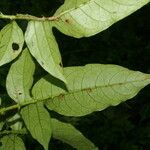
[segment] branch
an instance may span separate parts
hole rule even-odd
[[[5,107],[0,109],[0,115],[2,115],[6,112],[14,109],[19,109],[20,108],[19,104],[15,104],[17,105],[8,106],[10,107]]]
[[[21,130],[5,130],[1,132],[0,131],[0,135],[11,134],[27,134],[27,130],[23,129]]]
[[[21,103],[23,104],[19,104],[19,103],[8,107],[4,107],[0,109],[0,115],[3,115],[8,111],[16,109],[20,109],[22,107],[27,105],[32,104],[43,101],[47,100],[48,99],[36,100],[32,99],[32,100]]]
[[[42,21],[53,21],[58,19],[59,18],[54,16],[48,17],[38,17],[26,14],[22,14],[12,15],[5,15],[2,13],[0,13],[0,19],[4,19],[17,20],[27,20]]]

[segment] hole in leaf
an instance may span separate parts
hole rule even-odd
[[[20,93],[17,94],[22,95],[21,91]]]
[[[19,45],[16,43],[12,43],[12,49],[15,51],[19,50]]]

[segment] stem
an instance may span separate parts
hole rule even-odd
[[[0,131],[0,135],[11,134],[27,134],[27,131],[24,129],[20,130],[12,130],[8,131],[10,130],[5,130],[1,132]]]
[[[38,17],[26,14],[22,14],[12,15],[5,15],[1,13],[0,14],[0,19],[4,19],[17,20],[27,20],[42,21],[53,21],[58,19],[59,18],[54,16],[48,17]]]
[[[0,116],[2,113],[2,115],[7,111],[20,108],[19,104],[15,104],[17,105],[8,106],[10,107],[1,108],[0,111]]]
[[[25,102],[21,104],[17,104],[7,107],[1,108],[0,111],[0,115],[6,114],[5,113],[5,112],[16,109],[20,109],[22,107],[27,105],[32,104],[43,101],[47,100],[45,99],[39,100],[35,100],[31,99],[30,101]]]

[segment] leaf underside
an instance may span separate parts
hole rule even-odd
[[[51,110],[53,110],[63,115],[70,116],[82,116],[91,113],[95,111],[100,111],[110,106],[115,106],[122,102],[132,98],[143,88],[150,83],[150,75],[146,74],[136,71],[132,71],[120,66],[114,65],[110,65],[94,64],[92,65],[87,65],[84,67],[69,67],[64,69],[64,74],[67,80],[68,84],[68,92],[64,87],[66,86],[60,84],[59,81],[55,81],[49,75],[43,78],[36,83],[33,88],[32,93],[35,99],[50,99],[46,101],[46,106]]]
[[[9,72],[7,76],[6,85],[7,91],[10,97],[15,101],[20,104],[31,99],[29,90],[30,90],[31,87],[33,82],[33,76],[35,68],[35,65],[29,52],[26,48],[16,62],[13,63],[10,68]]]
[[[56,78],[57,78],[66,83],[66,80],[63,74],[61,64],[62,64],[58,46],[55,38],[52,32],[52,27],[55,27],[67,35],[79,38],[82,37],[86,37],[94,35],[106,29],[118,21],[129,15],[143,6],[147,4],[150,0],[132,0],[128,1],[124,0],[73,0],[65,0],[65,3],[58,9],[54,15],[56,19],[52,21],[46,21],[42,22],[36,21],[30,21],[28,25],[27,30],[25,34],[25,40],[28,47],[31,53],[36,59],[41,66],[51,75]]]
[[[20,28],[14,20],[13,22],[12,22],[4,27],[0,32],[0,66],[1,66],[12,61],[13,60],[19,55],[22,50],[22,49],[24,42],[24,38],[22,30]]]
[[[31,104],[21,109],[21,115],[24,121],[27,128],[30,132],[33,137],[34,138],[46,149],[44,150],[48,150],[48,146],[51,136],[51,121],[50,116],[46,109],[44,108],[43,103],[38,103],[36,104]]]
[[[87,37],[94,35],[106,29],[118,21],[129,15],[143,6],[147,4],[150,0],[98,0],[66,0],[64,4],[58,9],[54,15],[57,19],[51,22],[45,21],[46,22],[31,21],[29,22],[25,36],[25,41],[29,49],[24,49],[21,55],[12,65],[8,74],[6,85],[7,91],[10,97],[16,102],[23,105],[31,101],[36,103],[28,105],[22,108],[20,114],[27,128],[34,139],[35,139],[47,150],[52,133],[53,137],[69,144],[75,148],[81,150],[92,150],[96,149],[95,145],[86,138],[76,129],[71,125],[51,118],[44,106],[44,103],[48,109],[55,111],[63,115],[70,116],[81,116],[89,114],[95,111],[100,111],[110,106],[115,106],[122,102],[132,98],[143,88],[150,83],[150,75],[136,71],[132,71],[116,65],[105,65],[99,64],[87,65],[83,67],[72,67],[62,68],[62,61],[57,43],[51,28],[55,27],[65,34],[76,38]],[[16,58],[21,53],[24,42],[24,37],[22,31],[15,21],[13,21],[4,27],[0,32],[0,66],[10,62]],[[11,150],[25,150],[25,146],[22,140],[19,136],[10,134],[5,136],[0,139],[2,145],[0,149]],[[39,80],[34,86],[32,90],[33,99],[29,93],[33,83],[33,77],[35,69],[35,65],[29,52],[29,50],[38,62],[50,75],[48,75]],[[22,129],[22,123],[18,122],[9,127],[14,130],[18,130]],[[0,129],[1,131],[5,122],[0,122]],[[15,120],[17,116],[13,116],[10,121],[10,122]]]
[[[79,38],[82,37],[88,37],[96,34],[106,29],[112,25],[113,24],[129,15],[139,9],[143,6],[147,4],[150,0],[65,0],[65,3],[58,9],[54,15],[54,16],[59,19],[53,22],[54,26],[60,30],[62,32],[67,35]]]
[[[81,132],[76,129],[70,124],[61,122],[55,119],[50,120],[52,121],[52,130],[53,136],[54,138],[62,141],[70,145],[78,150],[96,150],[96,148],[94,144],[86,138],[85,138]]]

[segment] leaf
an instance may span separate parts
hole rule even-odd
[[[129,15],[148,3],[150,0],[71,0],[65,0],[65,3],[58,9],[54,15],[54,17],[58,19],[57,20],[53,22],[55,27],[59,29],[63,33],[71,36],[80,38],[81,37],[88,37],[96,34],[106,29],[112,25],[113,24]]]
[[[10,97],[15,101],[20,104],[30,99],[30,95],[29,91],[32,85],[33,81],[33,76],[35,68],[35,65],[29,52],[26,48],[16,62],[13,63],[10,69],[7,77],[6,84],[7,91]]]
[[[21,138],[16,135],[8,135],[4,136],[1,140],[0,138],[0,142],[2,142],[2,147],[1,145],[0,150],[25,150],[26,149],[24,144]]]
[[[22,120],[20,120],[20,115],[18,113],[16,114],[10,118],[8,119],[8,123],[9,123],[12,130],[21,130],[23,126]]]
[[[69,67],[64,69],[64,74],[67,80],[68,86],[68,91],[66,91],[64,87],[59,85],[59,83],[55,82],[51,77],[47,76],[38,81],[34,86],[32,92],[33,96],[37,99],[45,99],[45,100],[49,98],[46,103],[46,106],[51,110],[53,110],[63,115],[70,116],[82,116],[91,113],[95,111],[100,111],[110,106],[115,106],[122,102],[132,98],[143,88],[150,83],[150,75],[146,74],[136,71],[132,71],[122,67],[115,65],[110,65],[94,64],[92,65],[87,65],[83,67]]]
[[[42,102],[41,104],[40,102],[36,104],[31,104],[21,109],[21,115],[24,121],[27,128],[30,132],[33,137],[34,138],[41,144],[42,144],[45,149],[46,150],[48,150],[48,145],[50,140],[51,134],[51,120],[49,114],[44,107]]]
[[[58,46],[56,41],[53,35],[52,31],[52,27],[49,22],[45,21],[46,22],[30,21],[25,35],[25,39],[28,47],[31,53],[36,59],[43,68],[49,73],[53,76],[65,82],[67,82],[66,81],[62,73],[62,68],[60,65],[62,64]]]
[[[14,20],[13,22],[12,22],[4,27],[1,31],[0,34],[0,66],[1,66],[12,61],[13,60],[19,55],[22,50],[22,49],[24,42],[24,38],[22,30],[20,28]]]
[[[4,123],[4,122],[0,120],[0,132],[2,130]]]
[[[61,122],[55,119],[52,119],[52,129],[53,137],[66,143],[70,145],[76,149],[79,150],[95,150],[97,149],[93,143],[85,137],[84,136],[81,132],[76,129],[70,124]]]

